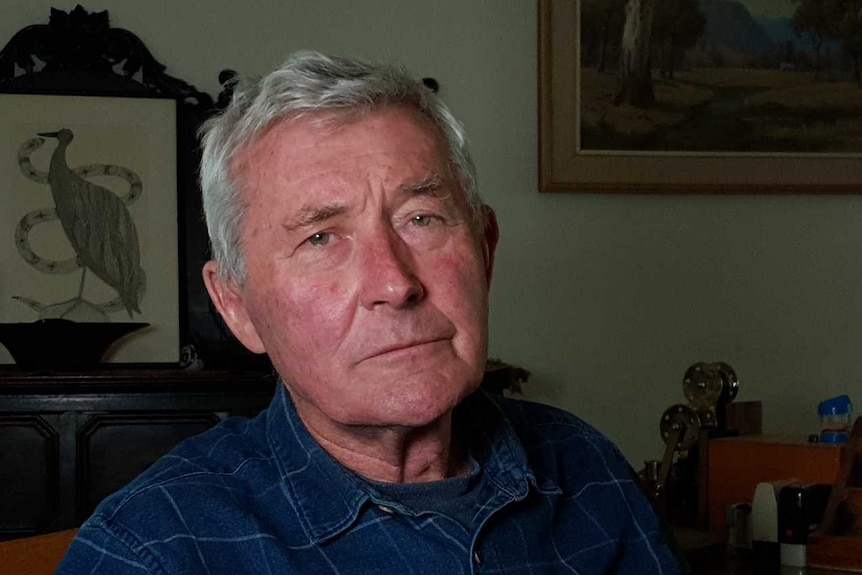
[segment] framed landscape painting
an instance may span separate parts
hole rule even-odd
[[[539,0],[540,190],[545,191],[716,193],[862,193],[862,15],[845,10],[849,3],[830,3],[817,0]]]

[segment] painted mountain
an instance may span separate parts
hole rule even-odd
[[[768,36],[773,43],[786,43],[788,42],[799,43],[799,39],[795,34],[792,27],[792,22],[790,18],[782,18],[764,17],[756,17],[756,21]]]
[[[713,47],[722,46],[736,51],[750,53],[760,53],[772,50],[775,42],[771,36],[757,20],[753,17],[745,6],[732,0],[700,0],[700,10],[707,20],[705,35],[706,44]]]

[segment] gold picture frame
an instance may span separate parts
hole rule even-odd
[[[573,0],[538,0],[539,172],[539,187],[542,192],[689,193],[811,193],[850,194],[862,192],[862,153],[850,152],[827,153],[705,151],[701,150],[687,151],[588,149],[581,146],[581,58],[579,42],[581,1]],[[801,70],[787,73],[803,74]]]

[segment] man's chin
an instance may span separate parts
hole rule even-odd
[[[419,386],[413,388],[408,392],[400,396],[390,397],[379,414],[383,419],[388,420],[389,424],[415,428],[429,426],[450,413],[464,398],[475,390],[478,385],[463,383],[444,387],[429,386],[423,391],[417,393]]]

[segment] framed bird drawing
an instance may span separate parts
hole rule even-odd
[[[76,322],[145,322],[151,326],[128,337],[113,350],[107,361],[119,363],[173,363],[179,361],[180,333],[178,246],[176,99],[144,98],[0,94],[0,233],[0,322],[25,322],[43,319],[64,319]],[[0,363],[9,363],[3,356],[5,350],[0,347]]]

